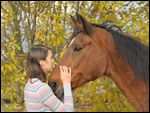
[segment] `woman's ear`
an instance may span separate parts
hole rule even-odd
[[[45,62],[44,60],[40,60],[39,62],[40,66],[42,66],[46,63]]]

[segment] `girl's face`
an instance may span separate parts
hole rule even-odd
[[[40,61],[40,64],[42,68],[44,71],[44,72],[48,73],[48,72],[52,71],[52,64],[53,62],[52,53],[49,49],[48,51],[48,54],[46,60],[44,60]]]
[[[47,68],[48,72],[51,71],[52,71],[52,64],[53,62],[52,53],[49,49],[48,54],[48,55],[46,59],[47,64]]]

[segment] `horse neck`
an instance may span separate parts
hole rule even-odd
[[[148,92],[146,84],[142,81],[140,81],[136,80],[133,72],[130,66],[124,60],[119,53],[118,54],[116,50],[111,51],[107,50],[109,51],[107,56],[109,56],[108,61],[108,65],[107,69],[106,74],[110,76],[110,77],[116,84],[121,90],[129,102],[134,106],[137,111],[148,111],[149,109],[149,101]]]
[[[142,81],[136,79],[132,70],[130,66],[123,58],[118,52],[115,46],[114,41],[111,34],[108,32],[102,29],[100,33],[97,28],[96,30],[95,28],[95,32],[97,30],[93,39],[99,46],[99,47],[104,49],[106,53],[105,54],[107,60],[107,64],[106,75],[111,76],[109,77],[113,80],[123,93],[129,102],[134,106],[137,111],[149,111],[149,93],[147,85]],[[98,35],[100,38],[97,38]],[[102,37],[104,38],[102,40],[101,36]]]

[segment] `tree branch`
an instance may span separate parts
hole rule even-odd
[[[3,57],[4,58],[8,61],[12,63],[17,69],[19,69],[21,68],[17,66],[11,58],[8,59],[4,54],[1,54]]]
[[[79,5],[80,1],[77,1],[77,6],[76,13],[78,13],[79,9]]]

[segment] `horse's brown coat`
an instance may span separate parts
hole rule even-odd
[[[87,82],[96,79],[104,74],[109,76],[116,84],[121,90],[128,100],[135,108],[138,111],[149,111],[149,85],[148,85],[142,80],[137,80],[131,67],[123,58],[118,52],[115,44],[111,34],[107,31],[103,29],[90,25],[84,18],[79,15],[77,15],[78,19],[77,20],[72,17],[72,18],[74,25],[74,29],[77,31],[82,31],[75,38],[75,39],[71,45],[69,46],[64,55],[60,60],[51,77],[49,80],[49,85],[53,82],[57,83],[55,94],[58,96],[60,91],[62,91],[62,84],[59,73],[59,66],[62,65],[66,66],[71,67],[72,71],[72,77],[71,81],[72,89],[74,89],[81,86]],[[86,32],[88,31],[88,27],[90,27],[91,33],[87,35]],[[75,51],[76,46],[77,47],[83,48],[81,50],[77,51]]]

